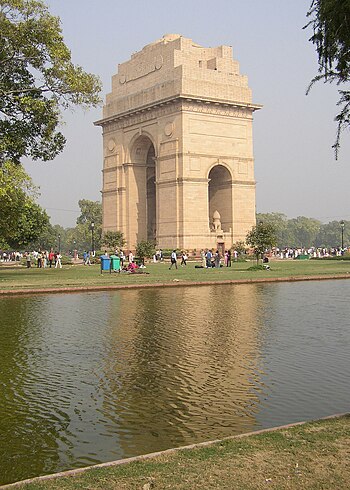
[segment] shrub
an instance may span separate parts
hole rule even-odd
[[[266,269],[263,265],[259,264],[260,265],[255,265],[248,268],[247,270],[250,271],[255,271],[266,270]]]

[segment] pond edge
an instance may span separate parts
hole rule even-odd
[[[202,286],[215,285],[223,285],[228,284],[232,285],[266,283],[288,282],[311,281],[345,279],[350,279],[350,273],[344,274],[317,275],[313,276],[298,276],[280,277],[268,278],[242,279],[215,281],[185,281],[177,280],[173,282],[142,284],[135,284],[95,286],[84,286],[66,287],[41,289],[37,288],[26,289],[0,290],[0,296],[28,295],[37,294],[79,293],[82,292],[93,292],[115,290],[146,289],[153,288]]]
[[[161,456],[173,454],[180,451],[189,450],[206,447],[226,441],[244,438],[257,435],[286,429],[320,421],[350,416],[350,412],[343,413],[335,414],[312,420],[302,421],[284,425],[250,432],[204,442],[182,446],[161,451],[136,456],[89,466],[41,476],[35,477],[4,485],[0,485],[0,489],[5,489],[18,488],[23,485],[65,477],[74,476],[94,469],[105,468],[127,464],[134,462],[140,462]]]

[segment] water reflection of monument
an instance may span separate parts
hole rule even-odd
[[[254,429],[255,423],[254,414],[258,408],[257,388],[259,384],[258,364],[259,360],[259,309],[261,289],[255,285],[165,289],[121,293],[123,308],[116,311],[111,310],[109,354],[106,358],[105,373],[111,392],[105,393],[104,416],[110,417],[118,436],[123,456],[152,451],[244,432]]]

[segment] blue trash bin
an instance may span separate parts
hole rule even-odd
[[[101,273],[102,275],[103,271],[110,271],[110,262],[111,264],[110,258],[106,255],[102,255],[100,256],[101,264]]]

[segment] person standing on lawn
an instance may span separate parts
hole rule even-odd
[[[177,265],[177,257],[176,250],[173,250],[171,254],[171,266],[170,264],[169,270],[173,268],[172,267],[174,264],[176,269],[178,268]]]

